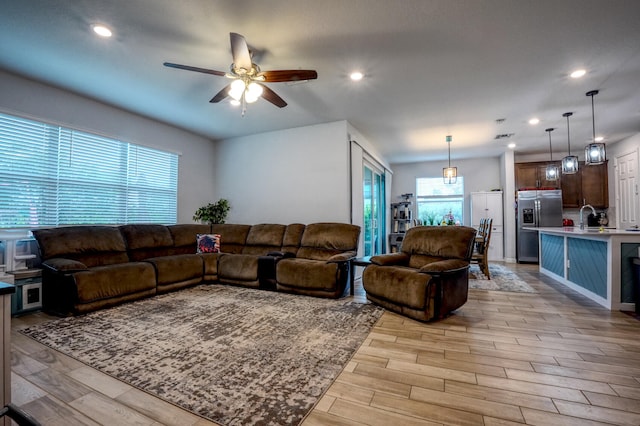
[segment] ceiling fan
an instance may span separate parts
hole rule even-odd
[[[209,102],[217,103],[228,97],[232,97],[232,102],[243,106],[242,115],[246,110],[246,104],[255,102],[261,97],[278,107],[283,108],[288,104],[278,95],[263,83],[287,82],[317,79],[317,72],[313,70],[283,70],[261,71],[259,66],[252,62],[251,53],[244,37],[236,33],[230,33],[230,37],[233,62],[230,67],[230,72],[226,72],[166,62],[162,65],[169,67],[221,76],[223,76],[234,80],[217,93]]]

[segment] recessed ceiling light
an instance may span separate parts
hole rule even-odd
[[[103,37],[107,38],[112,36],[112,31],[107,27],[103,25],[94,25],[92,28],[95,33],[100,36]]]
[[[572,78],[580,78],[586,75],[586,70],[582,69],[579,69],[574,71],[570,74],[571,79]]]
[[[356,81],[361,81],[364,76],[362,72],[356,71],[354,73],[353,71],[350,75],[351,80]]]
[[[539,119],[534,117],[529,120],[529,124],[534,125],[538,124],[540,121]]]
[[[512,142],[508,144],[508,148],[512,149],[516,147],[516,144],[513,142]]]

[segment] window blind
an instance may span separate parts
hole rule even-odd
[[[176,223],[177,213],[177,189],[178,155],[71,129],[0,113],[0,228],[38,227],[80,224]]]

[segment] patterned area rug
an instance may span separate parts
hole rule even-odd
[[[501,265],[495,264],[489,264],[490,280],[480,271],[478,264],[471,264],[469,272],[469,288],[488,290],[534,293],[537,291],[524,281],[513,272]]]
[[[361,304],[346,300],[332,300],[219,285],[204,285],[136,302],[78,317],[58,319],[20,330],[23,334],[149,393],[223,425],[296,425],[301,421],[342,370],[384,311],[371,304]]]

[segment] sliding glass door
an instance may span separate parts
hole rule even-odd
[[[385,191],[384,172],[372,164],[365,161],[363,170],[364,200],[364,256],[370,256],[384,253],[385,247],[385,212],[384,197]]]

